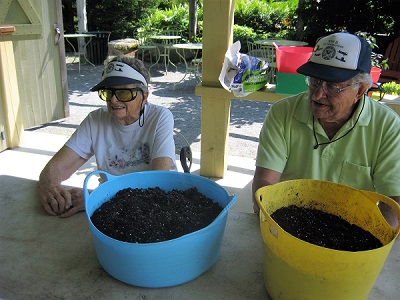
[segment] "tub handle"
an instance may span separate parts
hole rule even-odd
[[[386,204],[395,211],[396,215],[397,215],[398,225],[395,231],[398,232],[400,231],[400,206],[397,202],[390,198],[390,197],[379,194],[378,193],[364,190],[359,191],[362,193],[375,204],[378,205],[379,202],[382,202]]]
[[[84,181],[83,188],[85,202],[87,198],[88,200],[89,195],[89,191],[88,191],[87,187],[89,180],[93,175],[100,174],[104,175],[108,181],[114,180],[117,176],[112,175],[104,171],[100,170],[97,170],[93,171],[87,175]]]
[[[266,217],[270,216],[269,215],[262,203],[260,199],[261,198],[261,194],[259,197],[256,197],[256,200],[261,211],[264,215]]]
[[[259,195],[259,197],[255,197],[261,212],[263,215],[263,219],[262,217],[261,219],[262,215],[259,215],[260,220],[269,224],[269,233],[276,238],[278,238],[280,232],[284,231],[280,226],[268,213],[265,208],[260,199],[262,195]]]

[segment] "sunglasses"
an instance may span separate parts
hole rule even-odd
[[[126,102],[133,101],[137,96],[139,90],[143,96],[143,90],[139,88],[123,89],[119,89],[105,88],[107,89],[102,89],[98,90],[98,94],[100,98],[101,99],[105,101],[111,101],[112,97],[115,95],[118,101],[122,102]]]

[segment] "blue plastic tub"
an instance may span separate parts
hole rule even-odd
[[[229,209],[237,199],[237,195],[230,195],[223,187],[208,179],[198,175],[168,171],[152,171],[132,173],[120,176],[114,176],[102,171],[94,171],[86,177],[83,188],[84,192],[86,212],[91,230],[97,257],[101,265],[110,275],[123,282],[136,286],[156,288],[178,285],[194,279],[206,271],[217,262],[220,254],[222,241]],[[109,200],[120,190],[128,187],[135,188],[142,188],[159,187],[167,191],[174,189],[184,190],[195,186],[200,192],[222,206],[223,210],[213,222],[205,228],[178,238],[163,242],[142,244],[122,242],[109,237],[98,230],[93,224],[90,219],[94,211],[104,203]],[[96,174],[102,174],[108,180],[102,184],[89,194],[87,187],[89,178]]]

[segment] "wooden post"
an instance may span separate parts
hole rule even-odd
[[[22,115],[20,105],[20,101],[14,54],[12,41],[0,41],[0,90],[1,94],[0,97],[3,106],[6,132],[6,143],[8,147],[13,148],[19,145],[22,139],[23,127]]]
[[[227,161],[226,153],[229,130],[230,112],[230,101],[231,95],[228,93],[223,93],[218,97],[208,94],[206,89],[201,93],[202,99],[201,130],[201,151],[200,174],[204,176],[213,177],[224,177]],[[234,7],[234,0],[204,0],[203,9],[203,47],[202,87],[218,87],[223,89],[218,79],[224,59],[225,52],[231,45],[233,41]]]

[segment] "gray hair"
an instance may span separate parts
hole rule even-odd
[[[149,83],[151,78],[150,76],[150,72],[145,68],[144,63],[140,60],[136,58],[131,56],[122,55],[120,56],[115,56],[109,57],[105,60],[104,65],[106,66],[109,62],[113,61],[117,61],[125,63],[129,65],[135,69],[140,73],[143,75],[147,82],[148,83]],[[144,91],[148,91],[148,87],[144,84],[140,84],[140,88]]]
[[[368,89],[370,89],[372,85],[372,81],[371,74],[369,73],[364,72],[360,72],[360,73],[353,77],[352,80],[352,85],[354,85],[358,83],[367,83],[368,87]]]

